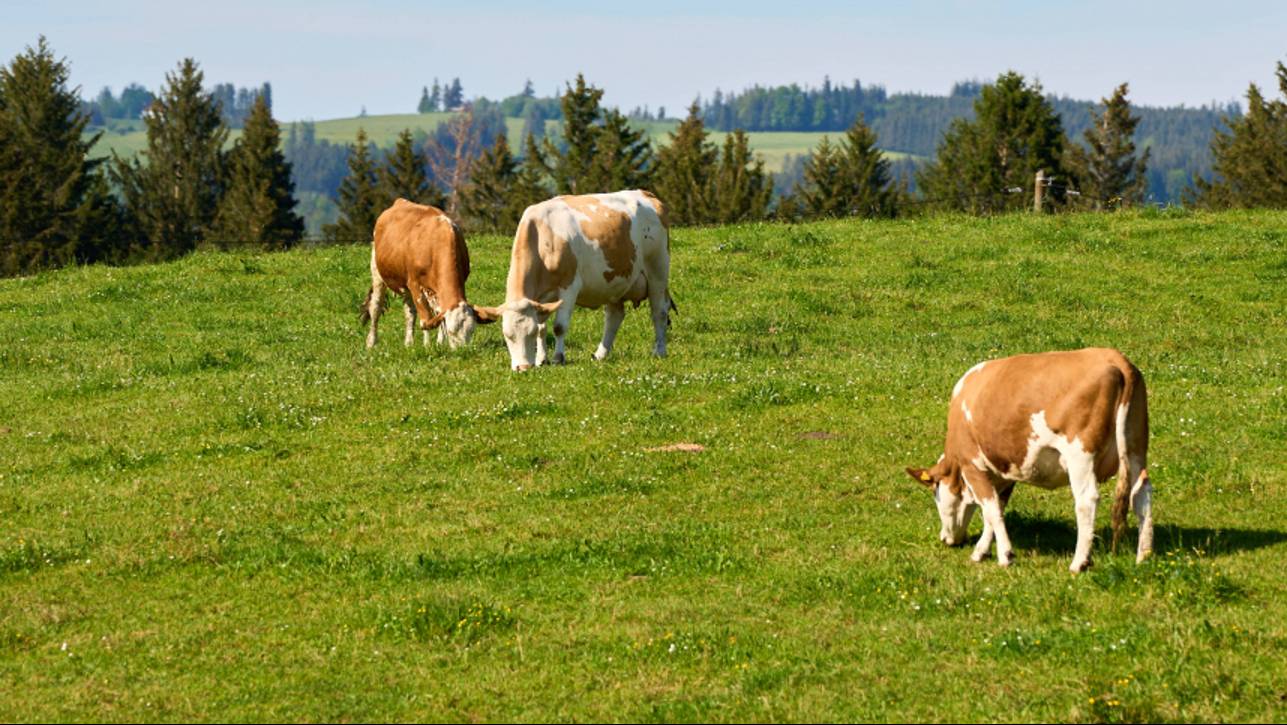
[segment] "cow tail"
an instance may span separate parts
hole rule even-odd
[[[1119,472],[1117,478],[1111,515],[1112,537],[1112,549],[1115,554],[1119,542],[1125,533],[1133,486],[1135,482],[1130,480],[1130,472],[1128,442],[1128,432],[1132,414],[1147,416],[1146,399],[1143,393],[1143,380],[1139,371],[1131,364],[1126,372],[1124,384],[1116,413],[1115,431],[1119,463]],[[1143,406],[1143,410],[1132,410],[1136,405]],[[1138,397],[1136,393],[1137,385],[1140,389]]]

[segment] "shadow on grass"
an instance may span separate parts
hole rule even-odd
[[[1176,524],[1156,524],[1154,531],[1154,551],[1160,555],[1173,550],[1199,549],[1204,555],[1211,556],[1254,550],[1287,542],[1287,531],[1268,529],[1194,527]],[[1005,514],[1006,529],[1016,549],[1037,551],[1042,553],[1071,555],[1076,545],[1076,528],[1073,520],[1011,511]],[[1138,529],[1132,515],[1120,550],[1135,551]],[[1105,525],[1096,530],[1097,543],[1109,547],[1112,538],[1111,529]]]

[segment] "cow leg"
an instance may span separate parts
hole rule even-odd
[[[404,345],[409,347],[413,344],[414,338],[415,308],[408,292],[404,291],[403,295],[404,320],[405,324]]]
[[[366,348],[372,348],[376,344],[377,336],[378,319],[382,312],[385,292],[385,284],[378,270],[374,247],[372,251],[370,270],[371,274],[371,286],[367,301],[367,312],[370,322],[369,331],[366,340]]]
[[[986,530],[990,530],[991,535],[995,537],[997,550],[997,563],[1002,566],[1009,566],[1013,559],[1013,549],[1004,523],[1002,507],[998,496],[994,493],[991,497],[982,499],[979,503]]]
[[[566,360],[565,343],[565,338],[570,325],[570,321],[577,297],[579,293],[580,283],[575,281],[569,287],[560,291],[561,304],[554,314],[553,330],[555,338],[555,350],[553,358],[554,363],[560,365],[565,364]]]
[[[606,359],[613,347],[616,335],[624,318],[625,312],[624,303],[609,303],[605,306],[604,319],[605,320],[603,338],[593,357],[600,361]]]
[[[994,532],[985,515],[983,521],[983,531],[970,558],[976,562],[980,562],[988,556],[994,537]],[[1013,483],[1002,480],[994,480],[993,484],[997,495],[998,504],[1002,516],[1014,489]]]
[[[1138,523],[1139,531],[1137,554],[1137,563],[1144,561],[1152,553],[1153,543],[1153,521],[1151,513],[1151,482],[1142,461],[1131,460],[1129,468],[1131,479],[1134,483],[1131,495],[1132,506]]]
[[[432,315],[437,316],[441,311],[435,295],[426,294],[427,305]],[[444,344],[445,334],[444,328],[440,325],[437,329],[437,333],[436,338],[439,345]],[[422,330],[423,345],[427,348],[431,346],[431,336],[428,330]]]
[[[542,366],[546,364],[548,360],[547,356],[546,335],[546,325],[542,323],[537,326],[537,336],[535,362],[536,366]]]
[[[665,357],[667,353],[667,334],[670,320],[669,313],[672,306],[664,273],[659,285],[654,286],[650,284],[649,291],[649,306],[654,329],[654,354],[658,357]]]
[[[1074,574],[1083,571],[1090,567],[1091,550],[1093,542],[1095,517],[1099,495],[1097,481],[1094,470],[1094,460],[1089,454],[1069,457],[1067,468],[1070,484],[1074,498],[1077,527],[1077,542],[1073,560],[1069,568]]]

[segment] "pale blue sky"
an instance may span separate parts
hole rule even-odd
[[[1287,1],[1223,2],[1104,0],[1049,2],[1007,0],[863,2],[673,2],[599,4],[547,1],[477,3],[226,0],[194,7],[155,0],[57,3],[53,8],[23,0],[0,0],[0,54],[4,63],[41,34],[72,64],[73,79],[90,97],[106,84],[117,90],[132,80],[156,89],[182,56],[196,57],[210,82],[273,83],[276,115],[283,120],[353,116],[364,105],[370,113],[412,112],[422,85],[459,75],[468,96],[503,97],[519,90],[529,76],[543,96],[582,70],[591,82],[608,90],[606,102],[624,107],[665,105],[673,116],[696,95],[760,84],[819,83],[827,73],[834,81],[884,85],[888,90],[945,93],[956,79],[991,78],[1009,68],[1040,79],[1047,91],[1080,98],[1100,98],[1119,82],[1130,81],[1135,103],[1196,105],[1240,99],[1250,81],[1272,88],[1274,62],[1287,59]]]

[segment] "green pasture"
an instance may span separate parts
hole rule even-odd
[[[513,374],[497,327],[481,328],[471,349],[403,348],[400,308],[391,305],[378,347],[366,351],[355,312],[369,279],[366,247],[308,247],[284,253],[200,252],[173,263],[125,268],[73,268],[0,282],[0,721],[628,720],[651,721],[1283,721],[1287,704],[1287,212],[1170,212],[768,224],[673,230],[672,292],[677,304],[668,359],[652,359],[647,310],[629,311],[612,360],[592,363],[603,316],[581,309],[572,317],[568,365]],[[1134,521],[1124,551],[1107,550],[1107,506],[1101,506],[1093,570],[1068,575],[1075,535],[1071,495],[1021,487],[1006,516],[1018,559],[1008,570],[940,545],[931,497],[901,469],[933,462],[941,450],[947,396],[961,372],[986,357],[1094,345],[1118,346],[1144,371],[1150,395],[1157,557],[1134,565]],[[473,301],[498,304],[509,257],[505,236],[470,236]]]
[[[364,129],[373,143],[380,147],[391,147],[402,129],[431,133],[452,114],[442,112],[423,114],[394,114],[315,121],[316,138],[339,144],[353,143],[359,128]],[[829,135],[835,143],[842,133],[786,132],[754,132],[748,134],[752,149],[764,160],[766,169],[773,172],[782,171],[788,156],[808,154],[824,135]],[[141,121],[112,121],[110,127],[91,129],[104,132],[92,153],[97,156],[111,156],[113,152],[125,158],[146,149],[146,135]],[[644,128],[658,146],[669,143],[669,133],[679,125],[673,121],[633,122]],[[508,141],[515,154],[522,154],[524,121],[520,118],[506,118]],[[721,145],[727,133],[711,132],[710,141]],[[240,135],[240,129],[230,131],[228,142],[229,148]],[[895,159],[911,156],[902,152],[886,151],[888,158]],[[548,133],[557,133],[557,121],[546,121]],[[282,130],[283,141],[289,132],[290,122],[284,122]]]

